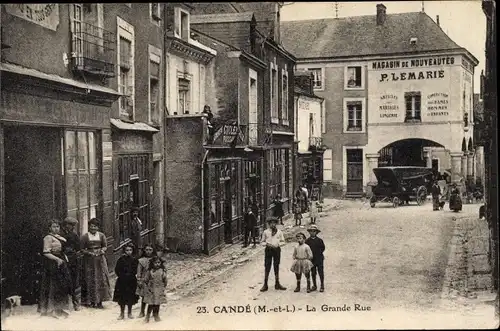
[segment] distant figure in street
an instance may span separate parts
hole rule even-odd
[[[304,213],[308,211],[309,201],[309,192],[305,185],[303,184],[301,187],[302,194],[303,198],[303,211]]]
[[[85,234],[81,237],[81,244],[83,255],[83,264],[85,291],[82,300],[85,304],[93,308],[104,309],[102,302],[107,301],[111,299],[109,275],[108,267],[105,255],[107,248],[107,242],[106,237],[102,232],[98,231],[99,227],[99,220],[94,218],[89,221],[89,232]]]
[[[295,226],[299,226],[301,225],[302,217],[302,212],[300,204],[298,199],[296,198],[295,197],[293,204],[293,211],[295,223]]]
[[[80,240],[79,236],[75,232],[75,227],[78,223],[77,219],[70,217],[66,217],[64,220],[61,234],[67,240],[66,245],[63,246],[63,250],[68,259],[68,267],[70,272],[72,289],[71,290],[71,295],[73,308],[76,312],[80,309],[81,299],[81,290],[80,273],[81,261]]]
[[[120,314],[117,320],[123,320],[124,316],[125,306],[127,306],[128,318],[133,320],[132,311],[132,306],[137,303],[138,297],[136,293],[137,283],[136,274],[138,261],[134,256],[134,245],[130,243],[123,248],[124,254],[117,260],[115,268],[115,273],[117,276],[113,297],[113,301],[118,303],[120,307]]]
[[[450,193],[449,206],[450,210],[457,212],[462,210],[462,201],[460,191],[457,187],[456,183],[453,183],[452,186]]]
[[[138,260],[137,273],[137,279],[138,283],[137,287],[136,294],[140,296],[142,299],[139,318],[143,318],[145,316],[145,312],[146,304],[144,300],[145,292],[144,282],[145,276],[149,267],[149,263],[152,257],[155,255],[153,246],[149,244],[145,245],[143,250],[142,257]]]
[[[284,225],[283,222],[284,211],[283,210],[283,201],[282,203],[280,194],[278,194],[273,201],[274,207],[273,212],[273,216],[277,218],[279,222],[280,225]]]
[[[148,306],[145,322],[149,322],[151,314],[152,312],[155,321],[157,322],[161,320],[159,316],[159,309],[161,304],[166,303],[166,298],[165,289],[167,285],[167,272],[159,257],[153,256],[149,262],[149,268],[145,275],[144,281],[145,293],[144,300]]]
[[[211,110],[210,106],[206,105],[205,105],[202,113],[207,115],[207,120],[208,136],[208,141],[211,143],[213,143],[214,128],[213,123],[213,114],[211,111]]]
[[[59,234],[60,230],[60,223],[56,220],[50,220],[47,225],[48,227],[48,233],[43,239],[43,267],[40,291],[40,298],[38,306],[38,311],[43,316],[49,316],[57,318],[62,317],[66,317],[70,314],[65,310],[68,308],[69,296],[71,293],[71,278],[67,263],[67,258],[63,252],[63,247],[66,243],[66,239]]]
[[[140,257],[141,253],[142,247],[142,241],[141,232],[143,228],[143,223],[139,218],[139,208],[137,207],[132,207],[131,210],[131,232],[130,237],[132,241],[132,243],[136,249],[137,253]]]
[[[268,219],[269,228],[264,231],[262,237],[261,244],[266,247],[265,250],[265,275],[264,284],[260,291],[264,292],[268,290],[268,280],[271,266],[272,264],[274,268],[275,280],[275,290],[286,290],[286,288],[281,285],[279,281],[279,268],[281,253],[281,246],[285,245],[285,240],[282,231],[276,228],[277,223],[277,219],[273,217]]]
[[[321,284],[320,285],[320,292],[324,292],[324,257],[325,245],[322,239],[317,236],[320,231],[316,225],[311,225],[307,230],[311,236],[306,239],[306,243],[310,248],[313,254],[312,262],[313,266],[311,270],[311,273],[313,285],[310,291],[317,291],[316,280],[316,273],[318,273]]]
[[[313,257],[313,254],[309,246],[305,243],[306,237],[303,233],[299,233],[295,236],[299,244],[294,248],[293,257],[294,261],[290,270],[296,274],[297,285],[294,292],[300,292],[301,278],[303,273],[305,275],[307,283],[307,293],[311,292],[310,281],[310,271],[313,265],[311,261]]]
[[[440,202],[439,200],[441,192],[440,188],[436,180],[434,182],[431,189],[432,198],[433,206],[433,211],[436,211],[440,209]]]
[[[318,211],[318,202],[316,201],[310,201],[310,222],[311,224],[315,224],[319,214]]]
[[[243,247],[247,247],[249,244],[249,240],[251,236],[253,240],[253,246],[255,249],[256,245],[256,233],[257,219],[250,206],[246,206],[246,211],[244,217],[244,243]]]

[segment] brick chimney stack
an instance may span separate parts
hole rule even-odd
[[[385,23],[386,17],[386,6],[382,4],[377,4],[376,7],[377,11],[376,22],[377,20],[377,25],[382,25]]]

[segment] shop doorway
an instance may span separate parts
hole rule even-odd
[[[363,190],[363,149],[346,149],[347,165],[347,184],[346,182],[347,190],[346,194],[351,195],[362,194]]]
[[[62,215],[62,188],[61,131],[57,129],[31,126],[6,126],[4,130],[5,194],[5,222],[3,230],[2,247],[2,271],[7,283],[5,296],[16,294],[22,296],[24,304],[35,303],[38,299],[40,272],[41,255],[43,244],[43,237],[48,233],[47,220],[54,218],[59,219]]]

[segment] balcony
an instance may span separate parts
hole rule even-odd
[[[94,75],[98,75],[104,77],[115,77],[115,71],[116,43],[116,38],[114,33],[94,25],[79,21],[72,21],[72,70],[84,72]]]
[[[309,150],[312,151],[319,150],[323,149],[323,144],[322,137],[309,137]]]
[[[240,125],[233,123],[222,123],[212,128],[208,127],[209,135],[208,133],[207,145],[231,147],[247,145],[247,138],[248,134],[246,125]]]

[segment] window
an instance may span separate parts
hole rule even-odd
[[[150,60],[149,65],[149,121],[154,124],[160,124],[159,90],[160,92],[160,70],[161,54],[161,50],[153,46],[149,45]]]
[[[283,197],[282,198],[288,197],[289,193],[289,180],[290,176],[289,171],[290,170],[289,163],[290,160],[289,155],[289,149],[275,149],[270,151],[269,152],[269,172],[270,176],[269,181],[269,194],[268,198],[269,200],[269,204],[271,204],[273,199],[279,194]]]
[[[278,111],[277,94],[278,84],[277,77],[277,73],[276,66],[275,62],[271,62],[270,69],[270,78],[271,98],[270,102],[271,112],[271,122],[274,123],[279,123]]]
[[[365,131],[365,116],[366,111],[365,106],[365,98],[344,98],[344,133],[361,133]]]
[[[182,78],[178,79],[178,110],[180,114],[189,114],[190,110],[190,81],[186,79]]]
[[[88,221],[92,218],[96,217],[100,214],[98,210],[100,197],[99,170],[96,135],[94,132],[78,131],[66,131],[64,141],[65,149],[65,177],[67,196],[67,215],[79,220],[80,229],[79,227],[80,235],[88,231]]]
[[[289,125],[288,114],[289,111],[288,106],[289,97],[288,82],[288,74],[286,66],[285,69],[282,69],[282,114],[283,125]]]
[[[347,131],[362,131],[362,106],[361,102],[357,101],[353,102],[348,102],[347,104],[348,120]]]
[[[210,202],[208,207],[209,209],[210,224],[215,224],[220,223],[229,219],[241,216],[242,212],[240,206],[238,184],[238,161],[225,161],[227,162],[213,163],[209,163],[209,177],[210,175],[209,194]]]
[[[362,70],[362,66],[348,66],[346,69],[346,74],[345,78],[346,82],[346,88],[349,89],[359,89],[363,88],[363,84],[362,77],[363,77]]]
[[[134,28],[129,24],[117,16],[118,32],[118,85],[119,91],[122,95],[119,100],[120,116],[123,116],[130,120],[134,120],[134,71]]]
[[[313,76],[313,88],[316,90],[321,90],[324,88],[323,74],[323,69],[321,68],[309,68],[308,71],[312,72]]]
[[[175,35],[179,38],[184,39],[182,40],[188,41],[190,36],[190,27],[189,12],[186,11],[178,7],[174,9],[176,13],[175,18]]]
[[[323,155],[323,180],[326,181],[330,182],[333,180],[332,173],[332,149],[326,149]]]
[[[161,19],[161,9],[160,3],[150,3],[150,16],[152,20],[158,24],[160,24],[159,23]]]
[[[421,120],[421,96],[420,92],[406,92],[405,95],[405,107],[406,109],[405,122],[420,122]]]
[[[131,218],[130,211],[133,206],[139,208],[139,217],[143,224],[143,230],[153,229],[153,224],[150,215],[150,203],[149,199],[150,193],[150,172],[151,156],[147,154],[134,154],[130,155],[118,156],[118,195],[115,201],[118,225],[118,232],[119,242],[122,243],[130,238],[131,230]]]

